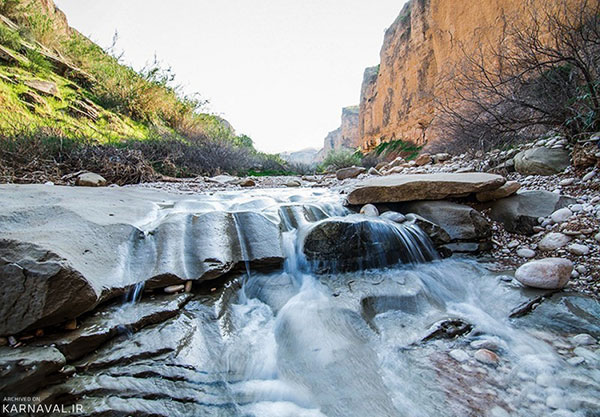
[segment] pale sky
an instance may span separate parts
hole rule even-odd
[[[320,148],[327,133],[340,125],[341,107],[358,104],[364,67],[377,65],[385,28],[395,20],[405,0],[119,0],[54,0],[66,14],[71,25],[103,47],[110,47],[115,30],[119,36],[117,49],[124,52],[124,61],[137,69],[152,61],[155,54],[163,63],[170,65],[187,92],[197,92],[210,101],[209,110],[226,118],[238,132],[251,136],[259,150],[270,152],[294,151],[309,147]]]

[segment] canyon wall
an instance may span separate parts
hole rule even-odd
[[[339,128],[329,133],[324,140],[324,147],[317,155],[316,160],[320,163],[332,150],[349,149],[354,150],[360,146],[359,123],[359,110],[358,106],[350,106],[342,109],[341,124]]]
[[[477,2],[470,0],[409,0],[398,17],[385,33],[380,65],[369,68],[365,71],[361,92],[359,126],[360,146],[366,152],[382,142],[400,139],[408,140],[421,144],[443,139],[443,132],[435,128],[435,97],[443,97],[448,86],[439,83],[467,54],[476,50],[479,45],[496,45],[503,31],[503,15],[511,16],[525,11],[528,3],[521,0],[488,0]],[[540,0],[531,0],[533,5]]]

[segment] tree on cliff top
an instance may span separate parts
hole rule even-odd
[[[443,145],[448,149],[462,152],[472,150],[487,150],[531,139],[550,129],[562,130],[571,138],[577,138],[581,133],[600,131],[600,3],[596,0],[550,0],[538,1],[528,0],[524,12],[514,16],[503,15],[499,21],[504,27],[499,41],[482,43],[472,52],[463,47],[464,59],[443,81],[449,94],[437,100],[439,117],[436,124],[449,140]]]

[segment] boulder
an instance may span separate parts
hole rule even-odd
[[[490,223],[476,210],[468,206],[445,201],[419,201],[421,202],[405,203],[400,205],[400,211],[404,213],[416,213],[431,222],[439,226],[449,234],[451,241],[468,241],[479,240],[491,237],[492,232]]]
[[[62,323],[92,309],[100,302],[122,294],[143,281],[148,288],[161,288],[194,280],[200,281],[217,278],[248,263],[253,268],[270,268],[281,265],[283,259],[280,225],[261,213],[241,211],[230,213],[204,206],[192,197],[142,189],[122,188],[87,188],[34,185],[1,185],[0,190],[0,228],[3,232],[0,238],[0,336],[14,334],[26,329]]]
[[[489,216],[494,220],[503,224],[506,230],[512,233],[527,235],[531,235],[535,233],[533,228],[538,225],[538,218],[549,216],[558,209],[565,207],[575,202],[572,198],[561,196],[555,193],[539,190],[534,191],[527,191],[484,205],[483,208],[490,208]]]
[[[336,176],[338,180],[342,180],[350,178],[354,178],[362,174],[367,172],[366,168],[362,167],[358,167],[354,166],[354,167],[345,168],[341,169],[336,172]]]
[[[392,175],[384,177],[373,178],[363,181],[350,192],[347,199],[349,204],[360,205],[371,203],[388,203],[421,200],[439,200],[451,197],[457,197],[479,192],[495,190],[503,185],[507,181],[502,177],[497,175],[484,173],[466,173],[460,174],[442,173],[434,174]]]
[[[362,216],[350,216],[342,218],[331,218],[317,223],[310,227],[301,238],[301,246],[303,254],[313,270],[318,273],[342,272],[389,266],[400,261],[405,263],[435,259],[436,255],[428,246],[428,240],[419,229],[413,226],[396,225],[390,222],[372,219],[366,219]],[[412,242],[415,247],[406,244],[407,240]],[[423,257],[419,256],[419,252],[423,252]]]
[[[26,347],[14,348],[4,347],[0,348],[0,395],[7,396],[17,396],[30,394],[34,392],[39,388],[49,385],[48,376],[57,372],[66,364],[66,359],[55,347],[31,347]]]
[[[521,184],[515,181],[509,181],[496,190],[488,191],[481,192],[476,194],[476,199],[480,202],[485,202],[492,201],[504,198],[514,194],[521,188]]]
[[[76,181],[76,185],[80,186],[97,187],[106,185],[106,179],[101,176],[101,175],[89,172],[85,172],[87,173],[82,173],[78,175]]]
[[[550,149],[546,147],[539,147],[520,152],[514,157],[515,169],[518,172],[525,175],[551,175],[559,173],[565,170],[570,165],[570,159],[569,152],[563,149]]]
[[[524,285],[529,287],[541,289],[561,289],[566,286],[573,270],[573,265],[570,260],[559,258],[546,258],[529,262],[521,266],[515,273],[515,278]]]

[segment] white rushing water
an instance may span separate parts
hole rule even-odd
[[[286,196],[287,203],[296,199],[297,205],[285,210],[276,209],[282,201],[272,201],[269,195],[243,201],[228,201],[228,210],[247,209],[261,210],[282,224],[286,259],[284,271],[268,274],[257,274],[248,269],[237,297],[226,305],[227,312],[222,327],[223,348],[218,355],[219,366],[230,376],[228,382],[232,397],[244,416],[270,417],[303,416],[317,417],[442,416],[530,416],[534,415],[581,416],[597,415],[600,395],[600,374],[597,351],[581,348],[577,353],[588,357],[583,364],[573,365],[565,361],[573,355],[568,332],[517,325],[509,318],[511,310],[527,299],[523,291],[506,276],[491,273],[473,260],[457,258],[423,263],[425,248],[416,231],[399,229],[412,262],[385,268],[341,274],[313,275],[301,252],[302,236],[315,220],[349,214],[334,198],[326,194],[294,196]],[[447,319],[460,320],[473,327],[470,332],[457,338],[423,340],[437,324]],[[485,347],[498,354],[498,364],[485,364],[475,359],[475,351]]]
[[[545,316],[537,311],[522,318],[510,319],[511,311],[540,293],[522,288],[507,274],[493,273],[475,259],[461,258],[440,259],[425,234],[412,223],[399,225],[383,218],[370,218],[350,212],[342,204],[341,197],[326,190],[260,190],[218,193],[198,199],[161,205],[138,226],[146,241],[154,239],[152,230],[174,216],[218,211],[231,213],[242,260],[247,260],[240,277],[225,290],[216,305],[197,303],[185,315],[199,330],[178,354],[185,358],[185,365],[220,379],[214,386],[198,385],[200,391],[215,389],[214,397],[233,405],[235,415],[246,417],[351,417],[524,416],[587,417],[600,415],[600,346],[576,346],[572,338],[583,326],[596,320],[574,303],[570,308],[573,320],[550,314]],[[303,249],[304,239],[316,224],[336,220],[367,228],[374,243],[364,250],[376,260],[357,272],[315,274],[315,263],[306,261]],[[269,273],[253,271],[250,264],[249,230],[243,225],[248,211],[260,214],[280,227],[285,264],[281,270]],[[149,259],[156,257],[156,245],[131,246]],[[382,248],[399,248],[394,256],[382,256]],[[129,301],[136,301],[143,286],[135,286]],[[229,409],[213,407],[214,415],[228,415]],[[128,274],[137,265],[124,264],[123,271]],[[225,385],[225,399],[217,388]],[[390,247],[382,244],[391,239],[396,243]],[[206,310],[215,308],[214,320]],[[183,223],[173,222],[173,227],[185,227]],[[345,242],[339,242],[340,251],[344,252]]]

